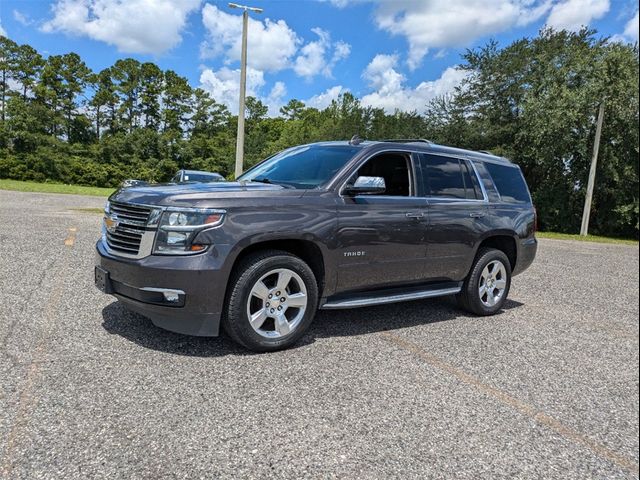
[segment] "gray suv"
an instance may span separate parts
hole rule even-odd
[[[190,335],[217,336],[221,328],[238,343],[254,351],[271,351],[288,347],[297,341],[311,324],[317,309],[346,309],[456,294],[461,307],[477,315],[490,315],[500,311],[508,295],[512,278],[530,266],[536,254],[536,213],[520,168],[502,157],[442,146],[421,140],[399,140],[374,142],[354,140],[347,142],[324,142],[288,148],[256,165],[233,182],[150,186],[121,189],[112,195],[106,205],[102,237],[97,243],[96,285],[129,308],[151,319],[159,327]]]

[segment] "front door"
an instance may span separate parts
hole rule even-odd
[[[385,194],[369,195],[341,196],[338,208],[338,228],[337,232],[338,256],[338,283],[337,288],[339,292],[389,286],[420,281],[424,275],[426,247],[427,200],[416,196],[416,170],[411,153],[385,152],[374,156],[365,162],[352,178],[352,182],[358,176],[374,176],[384,178],[386,186]]]

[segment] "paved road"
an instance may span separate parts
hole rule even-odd
[[[537,262],[515,281],[506,311],[493,318],[472,318],[458,311],[449,298],[349,311],[321,313],[298,349],[266,355],[247,354],[228,340],[185,337],[156,329],[149,321],[128,312],[92,287],[93,249],[101,216],[78,209],[102,206],[102,200],[86,197],[0,192],[0,479],[264,478],[638,478],[638,247],[542,241]]]

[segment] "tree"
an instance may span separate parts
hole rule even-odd
[[[306,107],[302,101],[295,99],[291,99],[286,105],[280,108],[280,113],[288,120],[294,120],[299,119],[302,113]]]
[[[16,43],[4,36],[0,35],[0,109],[0,119],[3,123],[6,119],[6,107],[7,97],[9,90],[9,81],[13,78],[15,71],[18,46]]]
[[[141,85],[141,64],[136,60],[131,58],[127,58],[122,60],[118,60],[111,69],[111,73],[112,77],[115,81],[116,91],[121,98],[118,114],[118,126],[123,126],[130,134],[139,124],[139,117],[140,111],[139,100]]]

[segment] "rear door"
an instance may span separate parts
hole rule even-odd
[[[427,256],[425,264],[425,276],[431,280],[462,280],[467,274],[473,261],[475,246],[487,228],[487,202],[486,195],[472,163],[465,158],[434,154],[421,154],[421,165],[428,204]]]

